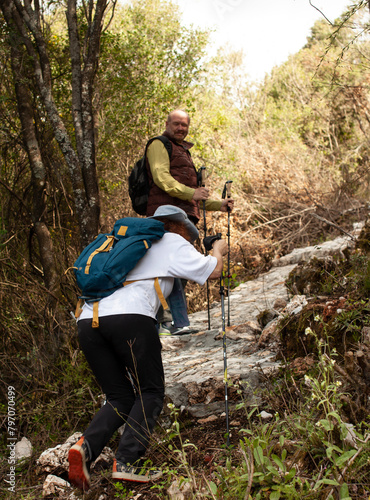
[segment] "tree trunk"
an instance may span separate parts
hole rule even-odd
[[[88,1],[86,10],[87,24],[86,35],[82,44],[79,40],[77,18],[76,0],[68,0],[67,18],[69,30],[72,73],[72,100],[76,150],[61,118],[53,98],[51,66],[47,50],[47,44],[41,29],[41,20],[38,1],[33,10],[30,2],[18,0],[0,0],[0,5],[10,32],[25,46],[29,57],[31,58],[39,94],[54,132],[54,136],[63,154],[68,167],[74,196],[74,206],[80,232],[80,242],[83,247],[92,240],[98,232],[99,226],[100,203],[95,158],[94,123],[92,100],[94,80],[97,68],[101,34],[103,26],[104,17],[109,0]]]
[[[11,62],[18,108],[18,112],[22,126],[22,133],[25,146],[28,156],[31,172],[31,178],[33,194],[32,213],[33,228],[38,241],[41,262],[43,266],[45,285],[52,293],[51,297],[58,294],[58,275],[55,263],[53,247],[51,236],[45,221],[46,203],[45,195],[46,181],[46,174],[37,137],[34,117],[32,105],[32,97],[28,87],[25,83],[28,79],[26,73],[26,66],[24,63],[24,53],[14,37],[11,44]]]

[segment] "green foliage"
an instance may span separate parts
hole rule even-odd
[[[131,488],[121,481],[118,481],[114,483],[115,489],[114,498],[122,499],[126,499],[131,497],[134,493],[132,492]]]
[[[362,340],[363,331],[364,327],[369,327],[370,303],[368,299],[367,281],[368,277],[369,256],[355,252],[345,260],[321,259],[323,260],[313,259],[308,263],[298,266],[291,274],[288,281],[291,288],[303,294],[308,293],[319,297],[325,294],[326,298],[323,305],[321,298],[314,299],[309,306],[300,314],[296,316],[288,316],[282,319],[280,325],[280,333],[283,344],[282,350],[287,359],[298,356],[304,356],[312,352],[318,339],[336,350],[341,355],[345,355],[348,349]]]
[[[121,147],[128,148],[142,144],[148,136],[161,131],[158,126],[162,127],[167,114],[175,105],[185,105],[186,93],[189,86],[195,83],[200,72],[199,61],[203,57],[206,40],[206,34],[199,31],[186,29],[180,25],[178,8],[173,4],[164,3],[157,0],[147,0],[143,2],[135,2],[131,5],[125,6],[116,17],[113,28],[104,35],[102,42],[102,53],[98,87],[101,101],[101,108],[104,114],[104,127],[102,136],[102,144],[111,137],[121,141]]]
[[[237,287],[241,284],[240,283],[237,278],[237,274],[236,273],[232,273],[231,275],[230,273],[230,278],[226,277],[224,281],[225,287],[229,288],[229,283],[230,285],[230,289],[232,289]]]
[[[271,499],[300,499],[315,500],[320,497],[345,499],[364,498],[369,475],[364,472],[370,451],[368,428],[361,423],[350,427],[343,417],[342,404],[343,389],[341,380],[335,369],[335,352],[324,342],[316,336],[316,348],[319,361],[310,374],[306,375],[300,388],[303,404],[296,410],[289,406],[289,400],[284,400],[284,418],[276,411],[273,420],[267,423],[260,418],[258,407],[249,407],[246,401],[239,404],[237,408],[245,410],[245,426],[239,431],[241,435],[238,446],[220,451],[214,463],[214,471],[207,476],[203,475],[208,494],[202,487],[200,480],[201,471],[197,471],[188,463],[192,455],[186,452],[188,447],[196,449],[190,442],[184,448],[182,441],[178,410],[170,405],[173,422],[162,445],[168,449],[169,460],[180,467],[174,476],[175,470],[172,466],[166,472],[169,476],[168,485],[181,471],[182,483],[188,483],[195,498],[222,498],[226,500],[238,498],[266,500]],[[160,491],[164,486],[163,482],[158,487]],[[362,475],[362,480],[352,479]],[[347,439],[351,431],[352,440]],[[323,319],[316,317],[318,323]]]
[[[357,342],[361,340],[362,332],[363,327],[370,326],[370,301],[364,300],[351,302],[349,309],[340,312],[335,318],[333,324],[334,328],[343,333],[348,334],[353,341]]]
[[[178,7],[174,4],[157,0],[134,1],[118,9],[110,29],[104,33],[102,39],[100,63],[96,89],[96,103],[99,126],[98,168],[100,172],[100,184],[105,200],[104,210],[117,210],[117,205],[122,205],[122,194],[129,205],[126,182],[129,171],[137,157],[141,156],[145,144],[149,137],[163,132],[167,115],[172,110],[179,106],[192,112],[193,106],[190,97],[190,88],[195,88],[202,72],[201,61],[204,56],[207,39],[207,33],[194,29],[188,29],[180,24],[180,15]]]
[[[357,14],[348,21],[345,17],[332,28],[324,20],[316,23],[306,46],[271,73],[257,91],[257,100],[263,103],[263,129],[269,130],[274,137],[286,146],[287,154],[295,168],[302,163],[299,153],[307,166],[302,167],[311,178],[311,182],[303,178],[308,189],[315,189],[317,185],[312,178],[321,169],[344,190],[352,194],[365,191],[363,181],[368,187],[367,169],[363,163],[363,155],[368,156],[368,146],[366,140],[369,124],[366,117],[368,112],[367,84],[364,78],[364,73],[368,58],[369,48],[369,39],[366,24],[367,12],[356,5]]]
[[[309,487],[306,481],[302,485],[302,481],[296,477],[296,469],[293,467],[288,470],[286,464],[287,452],[284,448],[280,456],[274,453],[270,444],[271,435],[267,435],[268,426],[264,426],[259,430],[262,434],[257,437],[253,437],[251,431],[247,431],[252,437],[246,437],[240,441],[240,450],[244,460],[238,465],[232,465],[232,462],[229,458],[226,463],[226,467],[219,467],[217,475],[220,484],[218,492],[224,495],[227,491],[227,496],[222,498],[253,498],[260,499],[265,498],[276,499],[283,498],[290,499],[299,498],[302,493],[309,491]],[[282,434],[279,444],[284,445],[284,438]],[[247,495],[246,491],[254,496],[243,496]]]
[[[171,403],[167,405],[170,410],[172,419],[172,424],[170,429],[168,429],[168,441],[169,439],[168,449],[176,455],[176,458],[181,468],[183,468],[188,478],[194,478],[194,473],[193,468],[189,466],[187,456],[188,448],[196,448],[196,446],[187,440],[184,441],[181,435],[180,428],[180,424],[178,419],[179,413],[178,409]],[[171,443],[175,438],[179,444],[174,445]]]
[[[281,420],[279,414],[275,412],[275,420],[267,424],[255,419],[256,409],[246,413],[248,425],[240,431],[243,435],[239,445],[239,457],[228,457],[225,465],[217,468],[217,480],[214,484],[217,488],[217,498],[290,499],[304,498],[314,500],[324,494],[327,499],[330,489],[334,499],[334,491],[338,492],[340,498],[352,498],[349,484],[355,471],[360,471],[367,460],[369,450],[368,437],[361,423],[352,430],[343,417],[342,383],[335,369],[335,350],[331,350],[327,344],[316,336],[316,347],[319,360],[312,373],[304,376],[304,384],[301,389],[305,403],[297,412],[291,413],[285,408],[286,419]],[[309,467],[309,461],[303,459],[310,456],[314,462],[315,470],[323,472],[312,474],[310,481],[304,479],[305,475],[304,468]],[[359,452],[359,443],[366,443],[363,448]],[[366,483],[368,479],[364,479],[362,487],[366,489]],[[348,439],[350,431],[353,439]],[[308,333],[314,335],[311,329]],[[318,323],[322,319],[317,317]]]
[[[30,387],[30,391],[26,397],[19,398],[19,403],[23,410],[29,412],[27,419],[30,433],[39,434],[47,430],[51,439],[59,438],[58,433],[65,434],[71,431],[71,414],[76,425],[82,426],[88,421],[96,409],[96,404],[91,397],[91,389],[98,389],[85,359],[81,352],[77,352],[74,360],[61,359],[54,366],[53,377],[38,381],[39,386],[43,387],[44,393],[39,394],[37,387]],[[32,410],[30,410],[29,404],[32,404]],[[22,421],[22,415],[18,416]]]
[[[319,295],[340,295],[345,289],[350,293],[352,300],[364,297],[368,294],[370,281],[370,264],[369,257],[365,254],[361,252],[354,252],[345,259],[334,258],[320,259],[315,258],[311,259],[309,263],[303,263],[293,270],[288,279],[287,284],[290,290],[294,288],[303,294],[307,292],[308,287],[310,292]]]

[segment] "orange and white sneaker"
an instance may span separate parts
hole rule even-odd
[[[132,465],[124,463],[114,459],[112,477],[112,479],[129,481],[133,482],[144,483],[158,479],[162,476],[162,472],[154,469],[141,466],[136,467]]]
[[[82,436],[75,445],[70,448],[68,456],[69,468],[69,481],[75,486],[84,491],[87,491],[90,487],[90,474],[89,470],[90,462],[90,456],[88,444],[84,437]]]

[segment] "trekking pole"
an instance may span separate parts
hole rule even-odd
[[[230,282],[231,278],[230,271],[230,209],[231,208],[227,207],[228,215],[228,230],[227,234],[228,240],[228,259],[227,267],[228,289],[228,317],[227,326],[230,326]],[[231,183],[234,182],[229,180],[225,184],[222,196],[223,200],[227,195],[227,198],[231,198]]]
[[[223,270],[220,279],[220,287],[221,305],[222,327],[223,350],[224,370],[224,376],[225,398],[226,429],[226,444],[228,448],[230,446],[229,433],[229,418],[228,395],[227,362],[226,337],[225,317],[224,294],[224,275]],[[214,241],[221,238],[221,233],[218,233],[214,236],[209,236],[204,238],[203,241],[204,246],[207,251],[211,249]]]
[[[207,301],[208,323],[208,330],[212,329],[211,328],[210,323],[210,313],[209,292],[209,283],[207,279],[206,284]],[[206,169],[204,166],[200,168],[200,178],[199,182],[202,187],[205,187],[206,183]],[[204,238],[207,238],[206,214],[205,204],[205,200],[203,200],[203,222]],[[207,250],[205,247],[206,253],[207,256]]]
[[[230,446],[229,433],[229,419],[228,396],[228,390],[227,367],[227,361],[226,338],[225,316],[224,295],[224,274],[222,270],[220,281],[221,310],[222,316],[222,329],[223,349],[224,371],[225,402],[226,426],[226,444],[228,448]]]
[[[206,167],[202,166],[200,169],[200,176],[199,183],[201,187],[205,187],[206,185]],[[203,213],[204,237],[207,237],[206,218],[205,200],[204,199],[202,204],[203,206]]]

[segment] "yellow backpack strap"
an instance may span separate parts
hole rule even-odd
[[[99,326],[99,320],[98,313],[99,301],[95,301],[94,303],[93,301],[93,315],[92,324],[92,328],[98,328]]]
[[[163,307],[163,309],[168,309],[168,305],[163,294],[162,290],[161,290],[158,278],[157,276],[154,281],[154,286],[160,301]]]
[[[98,328],[99,326],[99,320],[98,313],[99,301],[95,301],[93,304],[93,312],[92,327],[94,328]],[[75,318],[77,318],[81,315],[82,311],[82,306],[84,302],[84,300],[83,299],[79,299],[76,306],[75,314]]]
[[[93,252],[90,255],[87,261],[84,273],[89,275],[89,272],[92,260],[96,254],[103,252],[106,252],[110,250],[114,242],[115,238],[113,235],[109,235],[102,245]]]
[[[75,316],[75,318],[77,318],[81,315],[82,311],[83,299],[79,299],[76,305]]]
[[[168,305],[161,289],[160,286],[158,277],[157,276],[154,280],[154,286],[157,293],[159,299],[163,307],[163,309],[168,309]],[[124,286],[131,284],[139,280],[134,280],[130,281],[125,281],[123,285]]]
[[[164,309],[168,309],[168,305],[166,301],[162,291],[160,287],[159,281],[157,276],[154,281],[154,286],[160,301]],[[95,301],[94,303],[93,301],[93,311],[92,328],[98,328],[99,326],[99,319],[98,315],[99,301]],[[124,286],[128,285],[136,281],[125,281]],[[79,310],[78,315],[78,316],[75,314],[77,318],[81,313]],[[80,298],[79,303],[81,302],[82,303],[81,299]],[[81,303],[80,306],[81,308]],[[77,312],[77,307],[76,310]]]

